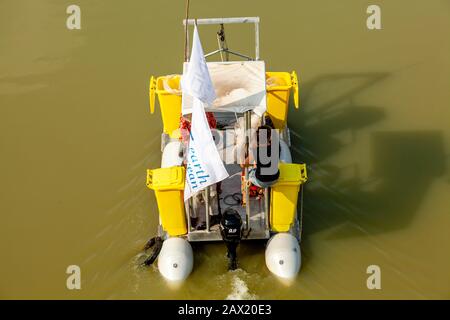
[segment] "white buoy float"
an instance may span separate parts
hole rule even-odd
[[[193,252],[191,246],[187,240],[177,237],[172,237],[164,241],[158,258],[158,268],[162,276],[169,281],[184,281],[189,275],[193,268]]]
[[[278,233],[270,239],[267,245],[265,253],[265,259],[267,268],[274,274],[279,277],[285,279],[293,279],[299,272],[301,264],[301,256],[300,247],[297,238],[288,233]]]
[[[183,158],[182,154],[180,155],[181,146],[182,146],[180,141],[170,141],[165,147],[162,156],[161,164],[161,168],[166,168],[174,166],[179,166],[183,164]]]

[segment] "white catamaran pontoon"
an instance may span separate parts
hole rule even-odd
[[[215,100],[204,108],[217,150],[228,174],[227,178],[203,189],[185,200],[187,167],[193,104],[193,98],[183,92],[181,75],[168,75],[150,79],[150,111],[154,114],[156,94],[158,97],[163,124],[161,147],[162,155],[161,168],[147,171],[147,186],[154,191],[159,211],[159,222],[158,235],[147,243],[145,250],[151,252],[144,264],[150,265],[158,258],[158,268],[163,277],[171,281],[182,281],[188,277],[193,268],[193,253],[190,242],[223,241],[228,247],[229,269],[237,268],[236,248],[241,241],[256,240],[268,240],[265,252],[265,259],[268,269],[277,276],[286,279],[295,277],[300,269],[301,260],[300,245],[302,226],[302,204],[303,184],[307,181],[306,164],[293,164],[290,150],[290,133],[286,123],[290,96],[293,95],[295,108],[299,107],[298,82],[296,72],[267,72],[259,54],[259,17],[239,18],[195,19],[184,20],[187,45],[190,26],[208,25],[218,25],[217,40],[220,47],[215,51],[205,54],[205,58],[218,56],[221,60],[208,62],[207,67],[216,95]],[[249,161],[252,149],[260,147],[259,133],[261,128],[271,128],[269,146],[276,144],[279,154],[274,182],[269,185],[252,183],[252,169],[257,168],[259,160]],[[227,24],[253,24],[255,28],[255,57],[251,57],[228,48],[223,27]],[[189,49],[185,48],[185,61],[183,69],[185,75],[190,62]],[[233,61],[230,57],[236,57],[237,61]]]

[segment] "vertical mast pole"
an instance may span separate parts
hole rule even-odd
[[[247,165],[247,161],[245,161],[245,197],[246,219],[246,225],[245,229],[249,232],[250,212],[250,207],[249,186],[249,182],[248,184],[249,176],[249,166]],[[247,111],[244,113],[245,135],[245,149],[246,159],[250,157],[250,141],[251,119],[251,111]]]
[[[255,24],[255,59],[257,62],[260,58],[260,47],[259,40],[260,42],[259,35],[259,19]]]
[[[185,33],[184,52],[184,61],[187,62],[189,58],[189,54],[188,33],[188,28],[189,10],[190,0],[186,0],[186,9],[185,20],[186,22],[184,26],[185,28]]]

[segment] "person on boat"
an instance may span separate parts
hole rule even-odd
[[[278,139],[272,139],[277,133],[268,125],[263,125],[258,128],[256,133],[257,141],[256,146],[252,148],[252,151],[246,159],[244,164],[240,166],[243,167],[253,165],[253,167],[249,169],[248,180],[251,183],[256,186],[264,189],[270,187],[277,182],[280,174],[279,171],[278,166],[280,155],[280,147]]]

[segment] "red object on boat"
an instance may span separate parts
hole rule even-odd
[[[181,132],[180,140],[185,142],[189,141],[189,135],[191,127],[191,125],[190,121],[182,116],[180,118],[180,134]]]
[[[181,135],[180,140],[187,141],[189,141],[189,135],[191,128],[191,123],[188,119],[181,116],[180,119],[180,127]],[[206,115],[209,126],[211,129],[215,129],[217,125],[217,122],[213,113],[211,112],[206,112]]]
[[[211,129],[215,129],[217,124],[217,122],[213,113],[211,112],[206,112],[206,115],[208,123]]]

